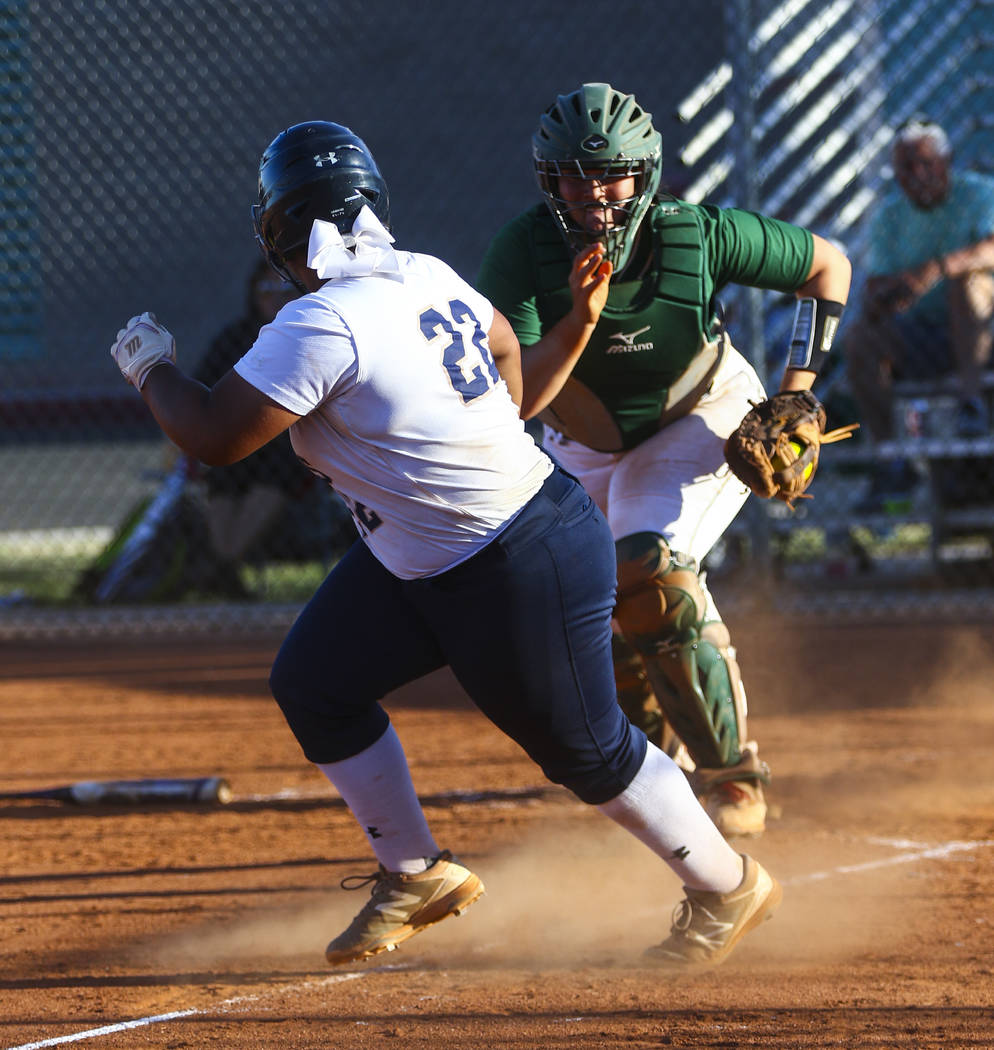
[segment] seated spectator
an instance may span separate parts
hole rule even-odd
[[[212,579],[203,581],[203,589],[233,598],[250,597],[240,578],[239,565],[254,545],[262,540],[283,514],[290,501],[304,494],[314,479],[292,451],[288,434],[284,433],[252,455],[229,466],[211,468],[206,471],[207,523],[211,547],[216,560]],[[209,387],[213,386],[253,344],[260,329],[272,320],[283,306],[298,295],[296,290],[277,276],[266,259],[261,257],[250,275],[247,302],[243,316],[225,327],[214,339],[194,373],[196,379]],[[199,464],[190,464],[196,472],[202,469]]]
[[[951,168],[952,150],[946,133],[938,124],[918,118],[900,128],[891,155],[897,187],[883,201],[871,225],[868,270],[861,315],[848,328],[844,342],[850,380],[865,428],[876,442],[893,438],[893,380],[901,379],[929,380],[955,374],[959,397],[956,431],[962,437],[985,435],[990,427],[979,379],[991,356],[994,310],[994,178]],[[906,493],[917,479],[907,461],[895,461],[873,479],[869,502]]]

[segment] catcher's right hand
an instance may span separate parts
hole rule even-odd
[[[826,414],[816,396],[810,390],[781,392],[753,407],[725,443],[725,458],[735,475],[757,495],[763,498],[776,497],[792,507],[796,498],[809,498],[806,492],[818,466],[820,446],[850,437],[859,424],[851,424],[825,433]]]
[[[176,354],[174,337],[159,324],[153,314],[146,312],[129,320],[126,327],[120,330],[111,349],[111,354],[123,375],[130,383],[140,390],[152,368],[166,361],[175,362]]]

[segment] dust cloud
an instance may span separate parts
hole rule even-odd
[[[485,882],[487,894],[457,920],[449,919],[407,943],[360,966],[530,970],[652,967],[643,952],[668,936],[673,911],[683,896],[678,878],[643,845],[595,811],[578,806],[568,821],[553,819],[532,828],[528,837],[501,855],[462,858]],[[736,846],[752,853],[784,882],[784,903],[772,920],[753,932],[725,967],[809,967],[813,961],[837,962],[879,944],[893,925],[909,918],[909,910],[925,906],[917,900],[919,870],[913,865],[888,865],[852,874],[834,870],[848,861],[885,861],[895,853],[891,845],[864,845],[845,852],[831,837],[820,844],[806,840],[802,856],[789,858],[790,838],[768,835],[766,840]],[[210,970],[234,965],[325,972],[323,949],[365,903],[365,890],[350,894],[333,887],[320,903],[234,918],[221,925],[205,925],[160,938],[147,947],[161,964]]]

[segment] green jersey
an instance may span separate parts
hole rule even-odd
[[[718,319],[717,295],[730,283],[792,293],[806,281],[813,257],[813,236],[805,229],[755,213],[666,199],[657,202],[643,221],[639,245],[624,274],[612,280],[607,302],[595,329],[569,380],[541,418],[567,435],[604,452],[635,447],[668,422],[688,412],[707,389],[727,344]],[[568,280],[573,257],[544,203],[515,218],[498,233],[484,257],[476,285],[511,322],[524,353],[572,309]]]

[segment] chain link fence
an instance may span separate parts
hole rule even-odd
[[[989,0],[837,2],[733,3],[726,7],[730,52],[677,108],[693,132],[680,157],[698,165],[686,196],[741,204],[800,223],[839,243],[854,262],[853,290],[833,362],[816,385],[833,426],[861,418],[848,368],[847,326],[862,310],[870,254],[869,229],[874,212],[893,185],[891,153],[896,131],[907,121],[924,117],[943,126],[953,146],[954,169],[994,178],[994,5]],[[751,502],[712,558],[715,573],[739,572],[745,566],[779,592],[792,583],[810,592],[836,591],[843,608],[872,601],[905,612],[929,596],[954,601],[965,588],[974,602],[994,584],[991,558],[994,528],[994,371],[987,371],[976,388],[987,420],[963,433],[958,416],[962,393],[951,374],[933,382],[896,382],[891,437],[872,441],[865,421],[855,440],[826,449],[811,499],[792,512],[780,504]],[[783,368],[794,305],[751,290],[735,290],[725,302],[739,340],[769,383],[776,383]],[[887,464],[903,479],[898,490],[874,492],[874,474],[886,477]]]
[[[4,48],[0,78],[0,198],[4,235],[0,271],[0,632],[39,631],[53,623],[72,634],[98,622],[133,630],[204,612],[230,626],[292,616],[353,536],[341,502],[324,487],[286,477],[279,506],[250,514],[272,522],[224,567],[211,540],[211,477],[171,448],[112,364],[107,349],[125,319],[148,308],[176,335],[180,365],[194,372],[223,331],[244,320],[257,253],[249,220],[259,153],[281,128],[306,119],[331,119],[350,125],[369,143],[389,181],[398,245],[439,254],[471,280],[490,236],[510,217],[536,200],[528,143],[539,114],[556,95],[586,80],[606,80],[637,95],[664,135],[665,177],[679,196],[759,208],[841,241],[855,262],[858,303],[868,218],[888,183],[887,161],[895,127],[920,110],[945,123],[965,167],[994,172],[991,66],[994,8],[988,0],[703,1],[697,4],[576,1],[567,5],[393,2],[220,0],[207,6],[183,0],[7,0],[0,8]],[[988,586],[994,518],[994,476],[987,444],[925,461],[952,476],[968,467],[971,487],[956,498],[925,486],[907,503],[864,521],[850,511],[872,450],[855,442],[850,452],[828,449],[811,504],[795,515],[752,501],[710,561],[714,577],[745,572],[768,582],[879,588],[881,577],[923,586]],[[769,376],[781,367],[793,308],[776,296],[737,294],[724,303],[737,342]],[[823,389],[835,422],[847,422],[853,410],[842,359]],[[943,392],[915,391],[906,415],[944,412]],[[976,523],[953,527],[954,511]]]

